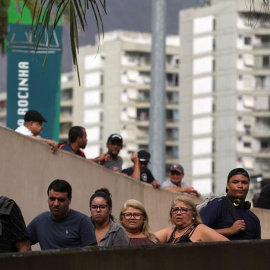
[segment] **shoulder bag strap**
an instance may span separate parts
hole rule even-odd
[[[235,220],[241,220],[241,219],[237,211],[230,200],[226,197],[223,197],[223,200],[227,208],[230,212],[232,216],[234,219]]]

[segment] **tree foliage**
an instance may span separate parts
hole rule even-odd
[[[248,6],[250,14],[263,12],[266,16],[267,18],[270,14],[270,0],[248,0]]]
[[[74,66],[78,69],[77,54],[79,51],[79,45],[78,30],[79,28],[86,32],[88,27],[87,16],[87,12],[92,12],[98,32],[98,36],[99,38],[101,33],[104,34],[104,30],[101,12],[106,12],[106,0],[12,0],[16,2],[16,4],[19,8],[19,2],[24,1],[24,8],[26,7],[31,11],[32,17],[32,30],[36,38],[35,40],[37,48],[40,41],[45,34],[46,36],[49,48],[53,33],[64,14],[68,18],[68,22],[70,27],[70,38],[73,61]],[[0,0],[0,45],[3,53],[4,43],[7,37],[8,21],[8,10],[11,0]],[[43,65],[46,65],[46,58]]]

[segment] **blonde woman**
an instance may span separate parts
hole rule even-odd
[[[229,241],[228,239],[214,230],[208,227],[202,223],[195,205],[191,198],[184,196],[180,196],[172,201],[169,215],[171,223],[176,226],[172,227],[166,228],[155,233],[159,239],[161,243],[170,243],[193,242],[199,242],[222,241]]]
[[[140,202],[134,199],[130,199],[125,202],[122,208],[120,215],[120,220],[121,224],[125,229],[130,240],[130,245],[152,245],[160,243],[160,242],[157,238],[150,230],[148,218],[144,205]]]

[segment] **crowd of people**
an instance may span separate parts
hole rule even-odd
[[[108,151],[95,158],[89,158],[88,160],[92,162],[97,163],[113,171],[127,175],[136,180],[151,184],[155,188],[159,189],[160,187],[166,190],[170,190],[178,192],[183,192],[200,197],[200,193],[192,187],[182,181],[184,174],[184,168],[179,164],[175,164],[171,166],[169,175],[170,179],[164,182],[161,187],[160,182],[156,179],[151,171],[148,167],[150,161],[151,155],[147,150],[141,150],[131,155],[132,166],[122,169],[123,161],[119,154],[123,146],[123,139],[120,134],[114,133],[108,137],[106,145]],[[43,128],[43,124],[46,120],[38,111],[30,110],[26,112],[24,119],[24,124],[16,129],[16,131],[24,135],[30,136],[35,139],[47,143],[51,148],[52,153],[55,153],[58,148],[80,156],[80,157],[87,158],[82,150],[87,146],[87,134],[85,128],[80,126],[74,126],[70,128],[68,136],[68,141],[60,144],[54,141],[46,139],[40,137]]]
[[[199,242],[240,240],[261,239],[261,231],[259,218],[250,209],[251,204],[245,199],[249,190],[250,178],[248,172],[242,168],[237,168],[230,171],[227,178],[226,189],[226,196],[216,198],[210,201],[199,211],[191,196],[200,196],[199,192],[182,181],[184,174],[184,168],[179,164],[175,164],[170,167],[169,180],[162,183],[161,188],[183,193],[175,198],[168,207],[169,220],[173,225],[153,233],[150,228],[148,214],[143,204],[139,200],[131,199],[124,202],[119,215],[118,224],[112,215],[112,197],[108,188],[100,188],[91,196],[89,201],[90,217],[70,208],[72,197],[72,187],[67,181],[59,179],[54,180],[48,187],[47,191],[49,211],[39,214],[26,226],[20,209],[14,201],[4,196],[0,197],[0,252],[20,252],[31,251],[31,246],[38,242],[42,250],[82,247],[88,247],[97,245],[103,246],[153,245],[166,243]],[[122,158],[118,155],[123,146],[123,140],[120,134],[111,134],[108,139],[107,144],[108,152],[90,160],[116,172],[120,172],[140,181],[151,184],[155,188],[160,188],[160,184],[147,167],[151,156],[146,150],[142,150],[130,157],[134,165],[126,169],[122,169]],[[87,141],[87,134],[83,127],[76,126],[71,128],[69,132],[69,142],[60,145],[60,149],[85,157],[81,149],[85,148]],[[42,127],[42,122],[46,121],[38,111],[27,111],[25,118],[25,127],[32,132],[24,135],[36,137],[41,132],[35,131],[36,126],[33,122],[37,121]],[[49,144],[53,153],[55,153],[54,142],[45,139],[41,141]]]
[[[89,199],[90,217],[70,208],[72,197],[72,187],[66,180],[55,179],[49,186],[47,190],[49,211],[37,215],[26,227],[20,209],[13,200],[5,197],[0,197],[0,219],[1,223],[0,240],[0,252],[31,251],[31,245],[39,243],[41,250],[82,247],[88,247],[97,245],[102,246],[154,245],[166,243],[201,242],[241,240],[261,239],[260,221],[256,215],[249,210],[250,203],[245,200],[248,191],[250,180],[248,173],[243,168],[236,168],[229,173],[226,186],[227,197],[211,200],[199,213],[191,196],[183,195],[176,197],[168,208],[169,218],[172,226],[153,233],[150,228],[148,214],[143,204],[138,200],[130,199],[123,203],[119,216],[119,224],[116,223],[112,214],[112,197],[108,189],[104,188],[98,189]],[[231,215],[230,208],[234,209],[236,215]]]

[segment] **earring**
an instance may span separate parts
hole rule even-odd
[[[193,220],[196,218],[192,217],[192,221]]]

